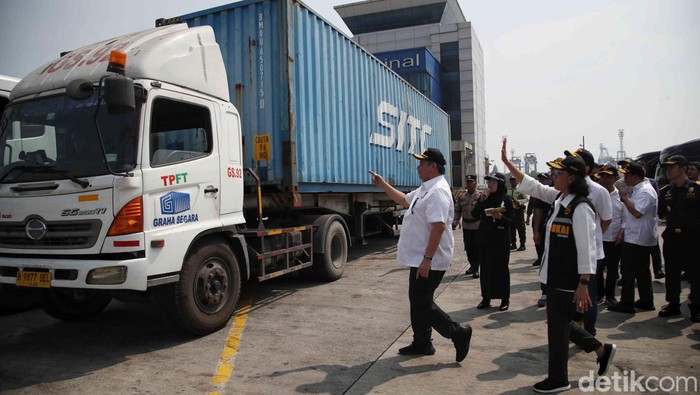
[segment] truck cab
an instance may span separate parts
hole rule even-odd
[[[250,276],[246,244],[238,228],[245,225],[243,213],[243,176],[239,114],[229,101],[221,54],[210,27],[189,28],[182,24],[144,31],[78,49],[31,73],[15,86],[2,120],[0,167],[0,283],[45,289],[47,295],[46,312],[67,321],[99,313],[119,291],[145,291],[155,289],[166,295],[168,309],[180,325],[192,333],[205,334],[224,326],[238,301],[241,283]],[[117,61],[109,57],[113,50],[117,50]]]

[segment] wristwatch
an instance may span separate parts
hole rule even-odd
[[[433,257],[428,255],[424,255],[423,258],[423,259],[428,261],[432,261]]]
[[[589,280],[588,279],[580,278],[579,281],[579,283],[583,285],[587,285],[589,284]]]

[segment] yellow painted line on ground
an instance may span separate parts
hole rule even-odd
[[[239,308],[234,315],[234,319],[223,350],[220,356],[217,369],[212,378],[212,382],[220,391],[227,384],[230,379],[234,366],[233,362],[240,346],[242,335],[248,315],[251,307],[253,294],[253,285],[248,285],[239,302]],[[208,393],[211,395],[220,395],[219,390]]]

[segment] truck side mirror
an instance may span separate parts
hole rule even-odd
[[[135,93],[133,80],[122,76],[104,77],[104,95],[109,114],[119,114],[134,111],[136,107],[135,104]]]

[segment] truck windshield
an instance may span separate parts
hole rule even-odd
[[[83,177],[109,174],[102,151],[94,119],[97,103],[96,94],[84,100],[75,100],[63,95],[47,97],[25,102],[10,104],[4,112],[0,127],[0,183],[9,183],[54,180],[72,177]],[[108,113],[104,102],[100,107],[97,119],[104,142],[107,162],[113,172],[127,172],[135,168],[137,143],[139,104],[137,99],[137,110],[129,113],[113,115]]]

